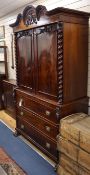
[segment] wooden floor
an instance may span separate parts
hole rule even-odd
[[[12,129],[15,130],[16,124],[16,123],[15,119],[14,119],[8,115],[8,114],[3,111],[5,110],[1,110],[0,113],[0,119],[7,125]]]

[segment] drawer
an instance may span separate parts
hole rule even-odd
[[[20,107],[18,108],[22,107],[26,108],[31,111],[39,115],[44,117],[45,118],[46,118],[51,121],[57,123],[59,122],[59,118],[56,118],[59,116],[56,116],[56,109],[54,108],[52,108],[48,106],[47,107],[45,103],[45,106],[42,101],[38,102],[34,100],[36,99],[32,99],[31,100],[30,95],[26,95],[25,93],[16,91],[16,97],[17,107]]]
[[[56,137],[58,133],[58,127],[45,120],[44,120],[40,117],[39,117],[33,113],[29,111],[29,112],[22,108],[21,109],[17,109],[17,116],[22,119],[26,121],[37,129],[39,130],[48,136],[54,138],[52,139],[56,139]]]
[[[30,140],[37,146],[45,153],[52,157],[51,155],[54,155],[52,156],[57,157],[57,146],[56,142],[53,141],[44,135],[40,132],[39,132],[25,121],[24,120],[20,120],[18,117],[17,123],[17,127],[21,133],[25,136]]]

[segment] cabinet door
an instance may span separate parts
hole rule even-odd
[[[35,78],[33,78],[34,74],[33,76],[34,70],[34,66],[33,51],[32,53],[33,47],[33,31],[31,30],[27,30],[29,31],[18,32],[16,38],[17,36],[16,42],[17,40],[16,44],[17,54],[17,77],[18,85],[23,88],[28,89],[32,91],[34,87],[34,83],[33,79]]]
[[[0,74],[0,110],[3,109],[4,105],[3,104],[3,80],[6,79],[6,75],[4,74]]]
[[[38,93],[42,95],[46,96],[51,99],[56,99],[57,95],[57,24],[51,24],[53,25],[49,25],[36,29],[36,39],[37,57],[37,74],[37,78],[36,93]]]
[[[13,91],[16,86],[8,81],[5,81],[4,79],[3,83],[4,97],[4,109],[6,113],[8,113],[11,117],[15,118],[15,106],[14,102]]]

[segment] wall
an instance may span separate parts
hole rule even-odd
[[[87,12],[90,12],[90,0],[68,0],[70,1],[64,0],[37,0],[39,1],[34,1],[33,5],[37,6],[39,4],[44,5],[46,6],[48,10],[50,10],[56,7],[63,7],[79,10]],[[1,19],[0,20],[0,26],[3,25],[5,25],[5,40],[6,44],[8,47],[7,51],[8,57],[8,64],[9,78],[14,78],[15,80],[15,69],[12,69],[11,66],[11,57],[12,59],[11,52],[11,36],[12,30],[9,26],[9,24],[14,22],[16,19],[17,14],[20,12],[22,12],[23,9],[22,8],[8,15]],[[90,26],[89,28],[89,51],[88,72],[88,95],[90,98]],[[89,27],[90,25],[90,20],[89,22]]]

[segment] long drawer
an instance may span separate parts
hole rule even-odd
[[[48,136],[54,138],[52,139],[56,139],[56,137],[58,133],[58,127],[54,125],[56,124],[53,125],[49,122],[44,119],[44,120],[40,117],[39,117],[33,113],[29,111],[24,110],[26,109],[20,108],[22,109],[17,108],[17,117],[19,117],[22,121],[22,119],[29,123],[30,124],[37,129],[41,131],[39,132],[41,132],[47,135]]]
[[[18,118],[17,121],[17,130],[21,132],[21,133],[26,135],[28,139],[29,139],[37,146],[45,153],[51,157],[52,157],[52,155],[54,160],[56,156],[57,158],[57,146],[56,142],[51,139],[50,139],[44,135],[40,132],[38,131],[30,125],[25,121]]]
[[[59,122],[59,118],[56,114],[56,110],[55,107],[53,108],[48,105],[47,106],[45,102],[45,104],[43,103],[42,102],[42,101],[37,102],[35,99],[31,99],[29,94],[28,97],[26,94],[17,90],[16,91],[16,97],[17,105],[20,109],[20,107],[27,108],[29,110],[30,110],[35,113],[45,118],[46,118],[51,121],[55,123],[58,123]]]

